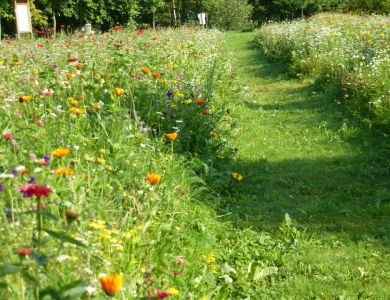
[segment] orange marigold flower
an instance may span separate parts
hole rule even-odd
[[[24,175],[29,173],[29,169],[25,168],[24,169],[20,171],[20,175]]]
[[[70,150],[66,148],[58,148],[52,151],[52,155],[56,157],[65,157],[68,153],[69,155]]]
[[[155,185],[159,183],[161,179],[161,175],[157,173],[153,172],[152,172],[147,175],[147,180],[148,180],[150,184]]]
[[[19,99],[20,102],[30,102],[32,100],[32,96],[28,96],[22,95],[24,96],[20,96]]]
[[[115,88],[114,92],[117,96],[121,96],[122,95],[125,93],[125,90],[121,88]]]
[[[69,80],[73,78],[74,76],[75,75],[71,73],[67,73],[66,76],[67,79]]]
[[[197,105],[202,105],[206,103],[206,100],[202,99],[196,99],[195,102]]]
[[[80,64],[76,64],[75,67],[77,70],[81,70],[82,69],[82,65]]]
[[[69,98],[70,104],[73,106],[78,106],[78,101],[72,98]]]
[[[159,73],[155,72],[154,73],[153,71],[152,76],[154,79],[159,79],[161,76]]]
[[[17,66],[21,65],[22,63],[19,61],[14,61],[13,64]]]
[[[143,67],[142,69],[141,67],[141,72],[145,74],[149,73],[150,72],[149,68],[145,67]]]
[[[71,110],[70,108],[70,113],[73,115],[81,115],[85,113],[85,109],[77,108],[72,108]]]
[[[121,275],[117,275],[113,274],[115,275],[104,276],[106,275],[100,275],[98,278],[103,290],[107,295],[112,296],[120,291],[122,287],[123,281],[123,276]]]
[[[63,176],[68,176],[73,175],[74,171],[72,170],[74,169],[63,167],[57,169],[52,171],[52,172],[54,175]]]
[[[178,134],[176,133],[167,133],[166,135],[165,133],[165,138],[170,141],[173,141],[177,138]]]

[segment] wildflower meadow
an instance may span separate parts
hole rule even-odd
[[[231,90],[232,72],[221,45],[221,34],[217,31],[203,31],[191,29],[156,31],[129,31],[117,28],[105,34],[62,36],[54,40],[46,39],[19,41],[5,41],[0,45],[1,149],[0,197],[1,201],[2,263],[0,270],[2,299],[68,299],[80,297],[104,299],[106,295],[122,299],[175,297],[179,298],[206,299],[214,292],[217,268],[213,252],[213,236],[202,224],[207,218],[195,193],[200,193],[204,184],[194,172],[194,166],[204,160],[220,160],[223,155],[227,123],[221,121],[226,113],[224,98]],[[191,163],[185,156],[194,157]],[[235,180],[227,174],[227,181]]]

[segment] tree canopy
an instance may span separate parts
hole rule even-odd
[[[32,12],[33,27],[46,32],[55,25],[57,29],[61,26],[71,30],[79,28],[88,22],[93,24],[94,28],[106,30],[118,25],[123,26],[133,26],[141,28],[159,26],[177,26],[185,24],[198,24],[197,14],[205,11],[208,15],[208,25],[227,30],[248,28],[255,24],[259,24],[265,21],[289,19],[310,15],[317,12],[328,11],[351,11],[361,13],[390,13],[390,0],[385,0],[29,0]],[[15,31],[12,0],[1,0],[0,5],[0,20],[3,24],[3,32],[11,34]]]

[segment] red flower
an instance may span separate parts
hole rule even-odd
[[[52,191],[50,188],[44,185],[27,185],[25,186],[19,187],[18,190],[23,193],[24,197],[29,198],[34,196],[39,197],[48,197],[49,195]]]
[[[171,296],[170,292],[166,291],[158,290],[160,289],[155,289],[155,292],[158,298],[165,298]]]
[[[3,136],[3,139],[8,140],[12,139],[13,135],[10,133],[7,133],[3,134],[2,138]]]
[[[21,248],[18,250],[18,254],[21,256],[30,256],[32,254],[32,250],[28,248]]]
[[[117,31],[123,30],[122,29],[122,27],[120,26],[114,26],[113,25],[112,30]]]
[[[78,59],[74,57],[70,57],[69,59],[68,57],[68,62],[76,62],[77,60]]]
[[[65,28],[65,25],[61,24],[60,26],[62,29]]]
[[[172,273],[174,276],[178,276],[182,273],[180,271],[175,269],[175,270],[172,271]]]

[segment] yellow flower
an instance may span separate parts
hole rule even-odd
[[[85,113],[85,110],[84,109],[76,108],[72,108],[71,110],[70,108],[70,113],[73,115],[77,115],[77,116]]]
[[[32,100],[32,96],[27,96],[23,95],[25,96],[20,96],[19,99],[20,102],[30,102]]]
[[[243,180],[244,178],[245,177],[236,172],[234,172],[233,171],[232,176],[235,180],[239,182]]]
[[[108,276],[102,275],[101,274],[98,278],[101,285],[104,291],[107,295],[112,296],[120,291],[122,287],[123,281],[123,276],[121,275],[114,275],[116,274]]]
[[[52,151],[52,155],[56,157],[63,157],[67,155],[68,153],[69,155],[70,150],[66,148],[58,148]]]
[[[175,288],[171,287],[166,290],[171,294],[171,295],[176,296],[180,294],[179,290],[178,290]]]
[[[96,157],[96,161],[97,163],[102,165],[106,163],[106,160],[100,157]]]
[[[181,102],[184,104],[191,104],[192,102],[192,100],[190,99],[188,99]]]
[[[73,169],[64,167],[62,167],[57,169],[52,171],[52,172],[54,175],[65,176],[69,176],[73,174],[74,173]]]
[[[176,104],[172,104],[170,107],[172,108],[170,109],[176,109],[177,107],[177,105]]]
[[[124,94],[125,93],[124,89],[120,88],[115,88],[114,93],[118,96],[120,96]]]
[[[206,261],[207,263],[212,264],[216,262],[216,256],[214,254],[210,253],[211,254],[204,255],[203,257]]]
[[[101,230],[105,228],[105,221],[101,220],[97,220],[96,222],[90,222],[88,225],[90,229],[97,230]]]
[[[92,110],[100,110],[102,107],[102,105],[98,103],[94,104],[92,104],[91,107]]]

